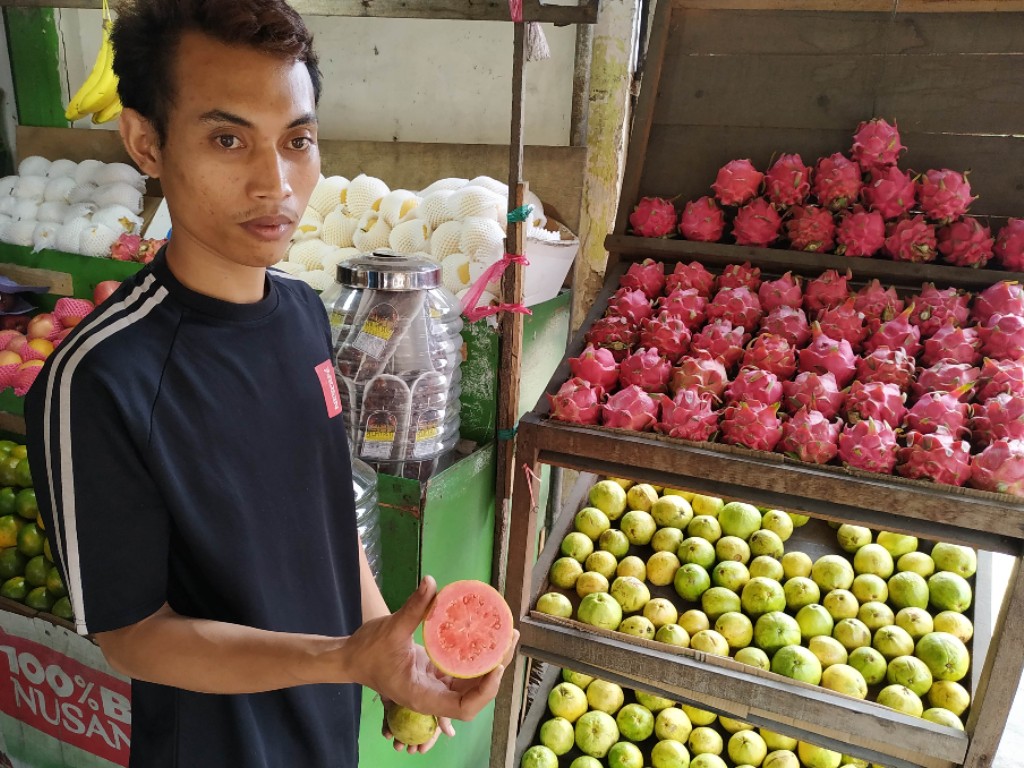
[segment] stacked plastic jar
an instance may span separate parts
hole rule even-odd
[[[352,456],[352,474],[355,503],[357,529],[365,551],[370,569],[378,586],[381,586],[382,562],[382,550],[379,519],[377,473],[366,463]]]

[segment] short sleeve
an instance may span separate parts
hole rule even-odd
[[[67,587],[79,634],[99,633],[128,626],[154,613],[166,602],[170,517],[144,458],[148,418],[127,411],[139,403],[120,403],[107,386],[83,364],[76,369],[59,357],[61,365],[46,368],[28,394],[26,409],[29,457],[40,510],[50,535],[52,550]]]

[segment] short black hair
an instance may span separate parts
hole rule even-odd
[[[169,111],[175,97],[172,69],[175,54],[183,32],[198,32],[226,44],[247,46],[305,64],[313,84],[315,103],[319,102],[322,78],[312,43],[312,37],[301,16],[283,0],[125,0],[116,7],[117,14],[111,34],[114,52],[113,67],[119,81],[118,92],[123,106],[137,111],[155,126],[161,144],[165,141]]]

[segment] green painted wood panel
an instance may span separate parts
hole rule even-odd
[[[13,78],[18,121],[21,125],[57,127],[67,127],[68,123],[64,116],[64,90],[60,75],[59,40],[52,8],[5,7],[4,17]]]

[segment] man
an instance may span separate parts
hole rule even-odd
[[[329,396],[331,349],[326,315],[312,290],[266,268],[280,260],[319,176],[316,107],[321,83],[310,34],[284,0],[139,0],[120,9],[112,36],[123,111],[119,128],[127,150],[143,172],[160,180],[173,219],[173,239],[159,256],[85,320],[49,360],[26,401],[30,455],[45,521],[52,532],[80,633],[92,633],[112,667],[133,678],[132,767],[356,768],[360,683],[414,709],[439,715],[444,732],[453,734],[448,718],[472,719],[495,695],[503,669],[462,685],[439,677],[411,636],[437,588],[428,576],[401,610],[390,616],[370,573],[355,527],[349,456],[343,421]]]

